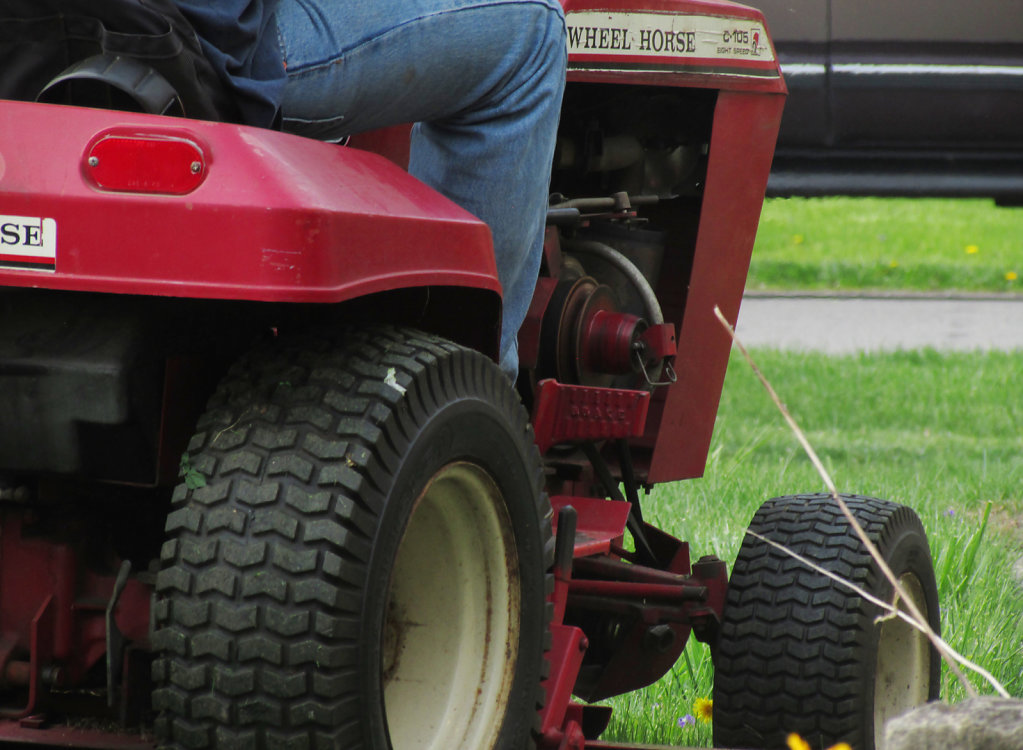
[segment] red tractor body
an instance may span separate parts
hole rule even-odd
[[[150,608],[164,523],[174,484],[193,480],[189,436],[216,382],[255,341],[331,321],[348,326],[384,322],[427,331],[494,358],[499,338],[500,293],[487,227],[402,171],[402,130],[359,136],[345,147],[248,127],[143,114],[0,100],[0,740],[89,747],[146,747],[153,640]],[[731,343],[714,318],[714,306],[736,321],[786,91],[761,13],[723,0],[566,0],[569,70],[544,262],[532,308],[520,334],[520,392],[530,411],[554,512],[555,555],[549,674],[536,742],[540,748],[611,747],[595,741],[608,712],[572,703],[572,693],[591,701],[647,685],[671,668],[690,634],[713,640],[728,588],[724,562],[706,557],[691,564],[688,545],[641,521],[637,489],[703,474]],[[661,311],[651,315],[649,295],[606,259],[593,261],[594,246],[610,247],[640,270]],[[103,730],[77,720],[99,716]]]

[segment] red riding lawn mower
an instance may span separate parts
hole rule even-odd
[[[0,742],[95,748],[535,748],[555,750],[629,747],[599,740],[611,710],[591,703],[648,685],[670,670],[691,635],[711,645],[715,663],[715,745],[778,748],[793,730],[817,746],[844,739],[860,750],[873,749],[887,716],[936,696],[938,663],[924,640],[844,587],[763,541],[771,539],[886,598],[890,589],[830,498],[800,495],[771,500],[758,512],[733,569],[643,521],[640,494],[653,485],[702,475],[731,346],[712,309],[736,320],[786,91],[760,12],[720,0],[566,0],[570,60],[543,266],[520,342],[521,374],[515,389],[495,365],[502,302],[487,227],[402,171],[403,130],[368,134],[341,146],[196,117],[173,81],[129,57],[87,56],[34,92],[4,95],[0,113]],[[849,497],[849,503],[914,598],[937,625],[936,597],[926,538],[913,512],[884,501]]]

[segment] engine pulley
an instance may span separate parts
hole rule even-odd
[[[553,377],[561,382],[592,386],[610,386],[617,376],[628,375],[639,371],[633,351],[649,325],[643,318],[620,310],[620,306],[612,289],[589,276],[561,281],[556,288],[545,313],[541,338],[542,342],[538,366],[538,377]]]

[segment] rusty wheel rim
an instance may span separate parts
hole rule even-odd
[[[898,617],[882,620],[880,624],[875,682],[874,705],[874,724],[875,746],[882,747],[886,722],[913,708],[926,703],[930,693],[930,647],[927,636]],[[914,574],[906,573],[899,578],[900,584],[919,612],[927,612],[927,604],[922,584]],[[902,610],[907,610],[906,605],[900,602],[898,606]]]
[[[518,648],[520,587],[516,549],[505,504],[497,485],[486,471],[472,463],[458,462],[447,465],[431,478],[415,504],[399,548],[391,578],[388,611],[385,618],[381,666],[388,731],[394,750],[464,747],[489,748],[495,745],[512,687]]]

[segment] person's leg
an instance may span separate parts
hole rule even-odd
[[[373,128],[414,121],[410,172],[488,223],[493,235],[499,277],[504,290],[501,366],[514,379],[517,367],[516,335],[530,302],[540,260],[549,177],[565,75],[564,24],[558,0],[375,0],[366,3],[335,0],[282,0],[277,19],[289,78],[283,106],[285,130],[330,141]]]

